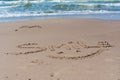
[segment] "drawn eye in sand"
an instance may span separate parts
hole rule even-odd
[[[39,43],[27,43],[19,45],[18,44],[17,48],[37,48],[38,44]]]

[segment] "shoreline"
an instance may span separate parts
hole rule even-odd
[[[73,15],[56,15],[46,16],[48,15],[44,16],[27,16],[15,17],[1,18],[0,19],[1,19],[0,22],[0,23],[3,22],[8,22],[21,21],[34,20],[38,19],[36,20],[43,19],[58,19],[61,18],[59,19],[64,18],[68,19],[66,18],[70,19],[74,18],[73,19],[75,18],[82,19],[95,19],[109,21],[120,21],[120,18],[118,13],[114,13],[106,14],[108,13],[103,14],[97,13],[99,14],[95,13],[97,14],[87,14]]]
[[[75,80],[81,80],[79,79],[86,80],[118,80],[120,79],[119,74],[120,76],[120,53],[119,55],[120,49],[119,51],[120,45],[120,25],[120,21],[111,21],[94,19],[76,18],[51,18],[49,19],[36,19],[23,21],[5,22],[0,22],[0,65],[1,63],[0,69],[1,73],[0,74],[0,80]]]
[[[79,18],[73,17],[66,17],[68,18],[64,17],[51,17],[49,18],[39,18],[27,19],[19,20],[13,21],[15,20],[11,21],[6,21],[0,22],[0,24],[3,23],[11,23],[22,22],[26,21],[25,22],[35,21],[39,21],[52,20],[58,20],[56,19],[61,20],[63,19],[64,20],[73,20],[71,19],[76,20],[74,19],[81,20],[89,20],[100,21],[113,22],[119,22],[120,20],[108,20],[95,18],[81,18],[77,17]]]

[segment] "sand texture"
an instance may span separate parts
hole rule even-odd
[[[34,20],[24,21],[10,22],[6,22],[0,23],[0,80],[120,80],[120,21],[109,21],[90,19],[80,19],[70,18],[66,19],[64,18],[58,19],[48,19]]]

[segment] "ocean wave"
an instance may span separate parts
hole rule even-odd
[[[120,7],[120,3],[88,3],[74,2],[67,2],[63,3],[65,2],[58,3],[54,2],[50,3],[39,3],[38,1],[34,1],[30,2],[27,2],[29,3],[39,5],[44,5],[48,4],[49,5],[50,4],[51,7],[51,4],[54,5],[56,4],[56,6],[60,6],[64,5],[68,6],[72,5],[77,6],[88,7],[86,6],[90,7],[92,6],[95,7],[103,7],[101,6],[106,7]],[[5,3],[0,1],[0,7],[4,7],[9,6],[7,7],[12,6],[20,5],[27,4],[27,3],[22,3],[19,1],[12,1],[14,2],[10,1]]]
[[[102,14],[106,13],[107,14],[116,13],[120,13],[120,3],[109,3],[104,2],[100,3],[96,2],[76,2],[72,0],[71,1],[69,0],[65,1],[65,0],[63,2],[59,2],[60,0],[53,1],[51,0],[47,0],[50,2],[45,2],[41,0],[42,1],[32,1],[26,2],[28,1],[23,2],[19,1],[0,1],[0,18],[18,17],[23,17],[21,16],[25,17],[34,16],[51,16],[68,15],[72,15],[70,16],[75,15],[88,14]]]
[[[11,1],[13,0],[9,1],[6,1],[2,0],[1,2],[0,0],[0,5],[3,4],[13,4],[26,3],[30,2],[31,3],[36,3],[49,2],[57,2],[62,3],[63,1],[63,3],[67,2],[71,2],[84,3],[93,3],[102,4],[100,3],[105,4],[109,4],[110,3],[115,4],[120,3],[120,0],[112,0],[114,1],[108,0],[17,0],[13,1],[15,0]]]
[[[41,0],[37,1],[39,0],[35,1],[29,1],[25,0],[27,1],[0,1],[0,5],[3,4],[13,4],[26,3],[28,2],[33,3],[41,3],[46,1]],[[51,1],[53,0],[49,0],[45,2],[61,2],[60,0],[55,0]],[[65,0],[65,1],[62,2],[75,2],[74,1],[70,1]]]
[[[2,14],[1,13],[0,18],[4,18],[15,17],[24,17],[24,16],[26,17],[29,16],[27,17],[32,16],[58,16],[67,15],[65,16],[71,15],[75,15],[88,14],[102,14],[106,13],[104,14],[115,13],[120,13],[120,11],[102,11],[104,10],[96,11],[87,10],[85,11],[66,11],[60,12],[62,11],[58,12],[48,12],[50,11],[46,12],[33,12],[19,13],[10,13]]]
[[[51,2],[49,1],[56,2],[64,2],[69,1],[73,2],[71,1],[76,2],[113,2],[111,3],[116,2],[120,2],[120,0],[1,0],[5,2],[13,1],[11,2],[22,1],[34,1],[47,2]]]

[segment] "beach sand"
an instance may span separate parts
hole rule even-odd
[[[60,18],[58,19],[43,19],[23,21],[9,22],[4,22],[0,23],[0,80],[120,80],[120,21],[107,21],[103,20],[87,19],[64,18]]]

